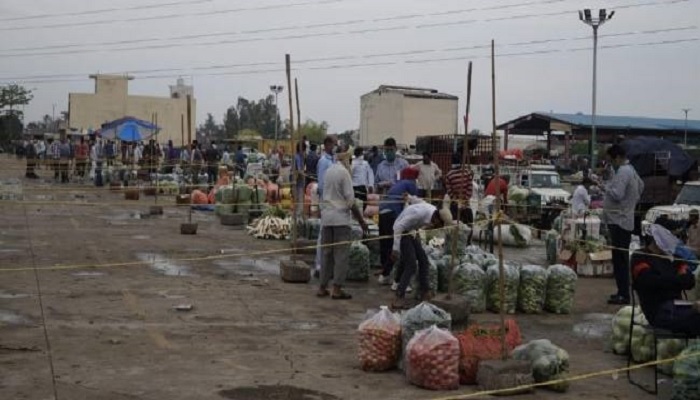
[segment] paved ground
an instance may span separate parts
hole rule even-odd
[[[356,360],[356,328],[366,310],[390,302],[392,293],[374,283],[351,285],[355,299],[346,303],[315,298],[313,285],[284,285],[277,274],[280,255],[254,255],[286,247],[286,242],[255,240],[241,232],[220,225],[214,217],[195,213],[193,218],[199,223],[199,234],[190,237],[179,235],[179,224],[186,220],[186,212],[173,206],[173,197],[158,200],[167,206],[163,217],[138,218],[154,201],[152,197],[129,203],[107,189],[21,180],[25,203],[0,200],[0,278],[0,399],[52,399],[52,388],[33,268],[57,268],[39,272],[59,398],[75,400],[238,399],[336,400],[369,399],[428,399],[457,393],[434,393],[410,386],[399,372],[372,374],[359,371]],[[626,361],[605,351],[611,316],[616,310],[603,302],[613,288],[612,280],[580,279],[574,315],[516,316],[526,340],[546,337],[570,351],[573,375],[622,367]],[[610,375],[574,383],[566,395],[541,390],[523,399],[583,398],[636,399],[652,398],[627,383],[623,375]],[[530,263],[544,263],[544,249],[540,244],[525,251],[507,250],[507,258]],[[23,174],[15,159],[0,159],[0,179],[4,182]],[[146,264],[93,268],[80,265],[126,263],[145,260]],[[173,311],[174,306],[185,303],[195,305],[191,312]],[[477,321],[497,320],[494,314],[475,315]],[[221,258],[201,261],[171,261],[212,256]],[[470,393],[476,389],[463,386],[461,393]]]

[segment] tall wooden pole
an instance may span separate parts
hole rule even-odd
[[[299,93],[298,81],[296,77],[294,80],[295,88],[295,93],[297,113],[297,124],[298,138],[300,142],[301,158],[301,171],[297,171],[296,178],[304,180],[304,184],[303,188],[305,189],[306,185],[306,180],[305,175],[302,174],[305,172],[305,158],[304,149],[305,142],[303,142],[302,131],[301,117]],[[301,212],[302,220],[305,221],[304,210],[304,199],[303,194],[301,199],[294,199],[300,203],[295,203],[295,207],[299,205]]]
[[[190,144],[192,143],[192,104],[191,106],[192,100],[191,95],[187,95],[187,130],[188,134],[187,139],[187,143]]]
[[[158,131],[159,133],[158,124],[158,112],[154,113],[155,137],[155,141],[154,145],[155,147],[151,149],[152,153],[152,163],[156,162],[155,163],[155,174],[156,184],[155,201],[156,206],[158,202],[159,181],[158,176],[159,172],[158,163],[158,159],[156,151],[159,144],[158,139]]]
[[[292,263],[296,263],[296,243],[297,239],[296,216],[296,204],[299,200],[296,193],[296,182],[297,178],[296,159],[295,133],[294,122],[294,115],[291,80],[291,58],[289,54],[285,54],[285,64],[287,80],[289,107],[289,114],[292,155],[292,175],[291,190],[293,208],[292,209],[292,222],[291,226],[292,234]]]
[[[184,151],[184,114],[181,114],[181,146]]]
[[[457,261],[457,239],[459,235],[459,224],[461,217],[462,208],[460,203],[461,199],[453,199],[458,201],[457,216],[457,222],[453,229],[453,239],[451,245],[451,260],[448,277],[448,290],[447,299],[451,299],[454,292],[453,276]],[[462,156],[461,168],[463,173],[466,168],[466,164],[468,159],[468,123],[470,108],[471,91],[472,69],[472,62],[470,61],[468,65],[467,85],[466,112],[464,117],[465,129],[465,133]]]
[[[501,212],[500,168],[499,161],[499,155],[497,143],[496,100],[495,56],[495,44],[493,39],[491,42],[491,60],[492,66],[491,70],[492,80],[492,142],[495,172],[495,180],[498,190],[498,194],[496,197],[494,211],[499,216]],[[502,230],[500,218],[498,218],[492,222],[497,224],[496,228],[498,233],[498,247],[499,285],[499,300],[501,331],[501,340],[502,358],[505,360],[508,356],[505,339],[506,335],[505,328],[505,275],[503,255]]]

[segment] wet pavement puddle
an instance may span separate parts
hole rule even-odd
[[[612,330],[612,324],[613,314],[608,314],[595,313],[591,314],[585,314],[582,321],[573,326],[573,330],[574,334],[580,337],[590,339],[600,339],[610,337]]]
[[[154,253],[140,253],[136,255],[140,261],[147,262],[149,263],[151,268],[162,275],[169,276],[197,276],[192,273],[188,267],[177,263],[170,259],[162,255]]]

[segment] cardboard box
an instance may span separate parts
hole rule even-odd
[[[609,277],[613,275],[612,252],[611,250],[602,251],[593,253],[589,253],[585,262],[577,264],[577,270],[578,275],[584,277]]]

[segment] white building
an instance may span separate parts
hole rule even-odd
[[[441,135],[458,133],[458,97],[440,92],[434,89],[382,85],[377,89],[361,97],[361,116],[359,138],[360,145],[364,146],[381,145],[387,137],[393,137],[399,145],[415,146],[416,137],[427,135]]]

